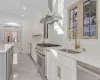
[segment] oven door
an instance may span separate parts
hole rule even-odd
[[[38,70],[43,78],[45,77],[45,55],[42,55],[40,51],[39,53],[37,50],[37,64]]]

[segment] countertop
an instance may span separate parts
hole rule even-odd
[[[100,53],[98,52],[99,53],[93,52],[82,52],[78,54],[72,54],[61,51],[58,49],[63,49],[60,47],[56,48],[58,47],[54,47],[50,48],[46,48],[52,51],[54,50],[58,52],[57,53],[61,54],[67,57],[69,57],[78,61],[80,61],[84,63],[88,64],[97,68],[100,68]]]
[[[0,53],[3,53],[8,51],[14,44],[12,43],[8,44],[0,43]]]

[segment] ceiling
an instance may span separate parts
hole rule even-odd
[[[48,5],[44,5],[47,0],[0,0],[0,18],[6,17],[5,18],[13,19],[16,18],[14,19],[25,20],[29,20],[33,18],[34,18],[34,17],[39,11],[44,10],[42,9]],[[23,7],[27,8],[24,10]],[[25,17],[22,16],[23,14],[24,16]]]

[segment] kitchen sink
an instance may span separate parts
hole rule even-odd
[[[75,54],[82,53],[77,51],[66,49],[60,49],[60,51],[61,51],[72,54]]]
[[[41,43],[37,44],[38,46],[43,47],[57,47],[61,46],[57,44],[45,43]]]

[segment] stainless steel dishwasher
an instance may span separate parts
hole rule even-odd
[[[84,63],[83,62],[79,62],[78,60],[77,65],[77,80],[100,80],[100,69],[92,66]]]

